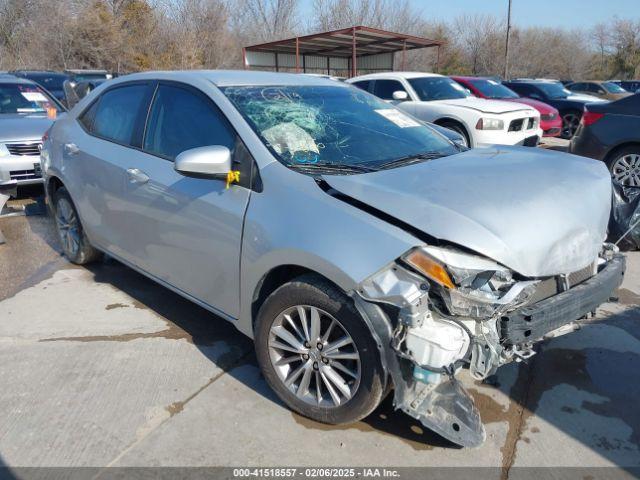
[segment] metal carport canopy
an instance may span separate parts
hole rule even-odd
[[[444,42],[405,34],[391,32],[364,26],[355,26],[337,30],[296,37],[249,46],[243,48],[243,60],[245,68],[263,68],[279,70],[293,69],[297,72],[322,71],[328,74],[332,71],[346,71],[351,76],[355,76],[359,69],[370,71],[394,70],[395,52],[402,52],[402,70],[406,69],[406,51],[421,48],[438,47],[438,59],[436,63],[436,71],[439,61],[439,48]]]

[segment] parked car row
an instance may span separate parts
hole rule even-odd
[[[383,99],[394,103],[401,109],[422,120],[440,125],[458,132],[465,140],[466,145],[473,148],[496,144],[536,146],[542,134],[539,112],[528,105],[474,97],[462,85],[449,78],[438,74],[402,72],[390,72],[366,75],[352,78],[346,81]]]
[[[52,124],[59,114],[66,111],[65,107],[51,94],[34,82],[11,75],[0,75],[0,182],[15,180],[20,185],[25,185],[42,183],[42,175],[40,165],[40,149],[43,135]]]
[[[324,423],[350,423],[369,415],[393,388],[394,405],[440,435],[462,446],[479,446],[487,436],[473,398],[456,378],[462,368],[481,381],[505,364],[533,356],[535,342],[574,331],[577,321],[608,300],[623,279],[626,259],[604,240],[610,211],[611,180],[603,163],[551,150],[513,147],[541,134],[538,111],[525,104],[470,97],[464,87],[447,77],[425,74],[380,74],[348,80],[361,88],[323,78],[263,72],[193,71],[140,73],[103,83],[57,120],[44,136],[41,158],[45,189],[65,255],[74,263],[86,264],[106,253],[230,322],[253,339],[263,376],[284,403],[301,414]],[[455,144],[421,119],[456,121],[470,146],[488,145],[496,139],[511,144],[471,150]],[[31,90],[16,89],[14,111],[36,98]]]
[[[12,75],[34,81],[53,95],[62,103],[66,106],[70,108],[79,100],[78,93],[74,90],[77,85],[82,84],[89,84],[110,79],[113,76],[104,70],[70,69],[62,72],[47,70],[16,70],[8,72]]]

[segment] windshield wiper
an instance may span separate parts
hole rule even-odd
[[[308,170],[312,171],[319,170],[332,173],[333,172],[338,172],[342,173],[346,172],[357,173],[368,173],[376,171],[377,169],[363,165],[351,164],[339,164],[327,162],[318,162],[314,163],[290,164],[288,166],[297,170]]]
[[[411,155],[402,157],[377,165],[377,170],[387,169],[396,167],[409,165],[421,162],[426,160],[430,160],[446,156],[447,155],[439,152],[427,152],[419,154]]]

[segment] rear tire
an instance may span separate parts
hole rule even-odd
[[[615,151],[607,158],[606,162],[613,179],[618,183],[624,186],[640,186],[640,145],[631,145]]]
[[[382,401],[385,390],[384,375],[376,343],[367,325],[353,304],[352,300],[327,280],[315,275],[304,275],[281,286],[268,297],[260,308],[255,329],[255,345],[258,361],[266,381],[284,403],[292,410],[315,421],[331,424],[339,424],[355,422],[369,415]],[[342,339],[353,341],[335,351],[332,346]],[[314,331],[312,309],[317,313],[316,320],[320,326]],[[336,355],[343,357],[356,354],[358,359],[335,359]],[[294,351],[278,348],[283,345],[288,348],[293,344],[299,345]],[[304,328],[299,308],[305,309],[304,323],[309,328]],[[331,335],[323,342],[323,334],[331,330]],[[293,380],[298,369],[303,372]],[[313,348],[322,343],[323,348]],[[339,398],[336,404],[336,392]]]
[[[571,139],[575,134],[578,128],[580,121],[582,117],[582,112],[575,110],[570,110],[561,113],[562,121],[562,128],[560,138],[565,139]]]
[[[71,262],[79,265],[83,265],[96,260],[101,256],[101,252],[95,249],[90,243],[83,228],[75,206],[66,188],[60,187],[55,192],[53,196],[53,213],[57,232],[65,255]]]

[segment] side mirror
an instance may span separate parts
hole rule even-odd
[[[542,100],[542,98],[539,94],[535,93],[532,93],[528,96],[531,98],[539,100]]]
[[[225,146],[214,145],[210,146],[199,147],[187,150],[181,153],[175,158],[174,169],[183,175],[204,178],[225,178],[231,169],[231,151]]]
[[[392,95],[393,99],[393,100],[400,101],[404,101],[408,100],[408,95],[406,91],[394,91]]]

